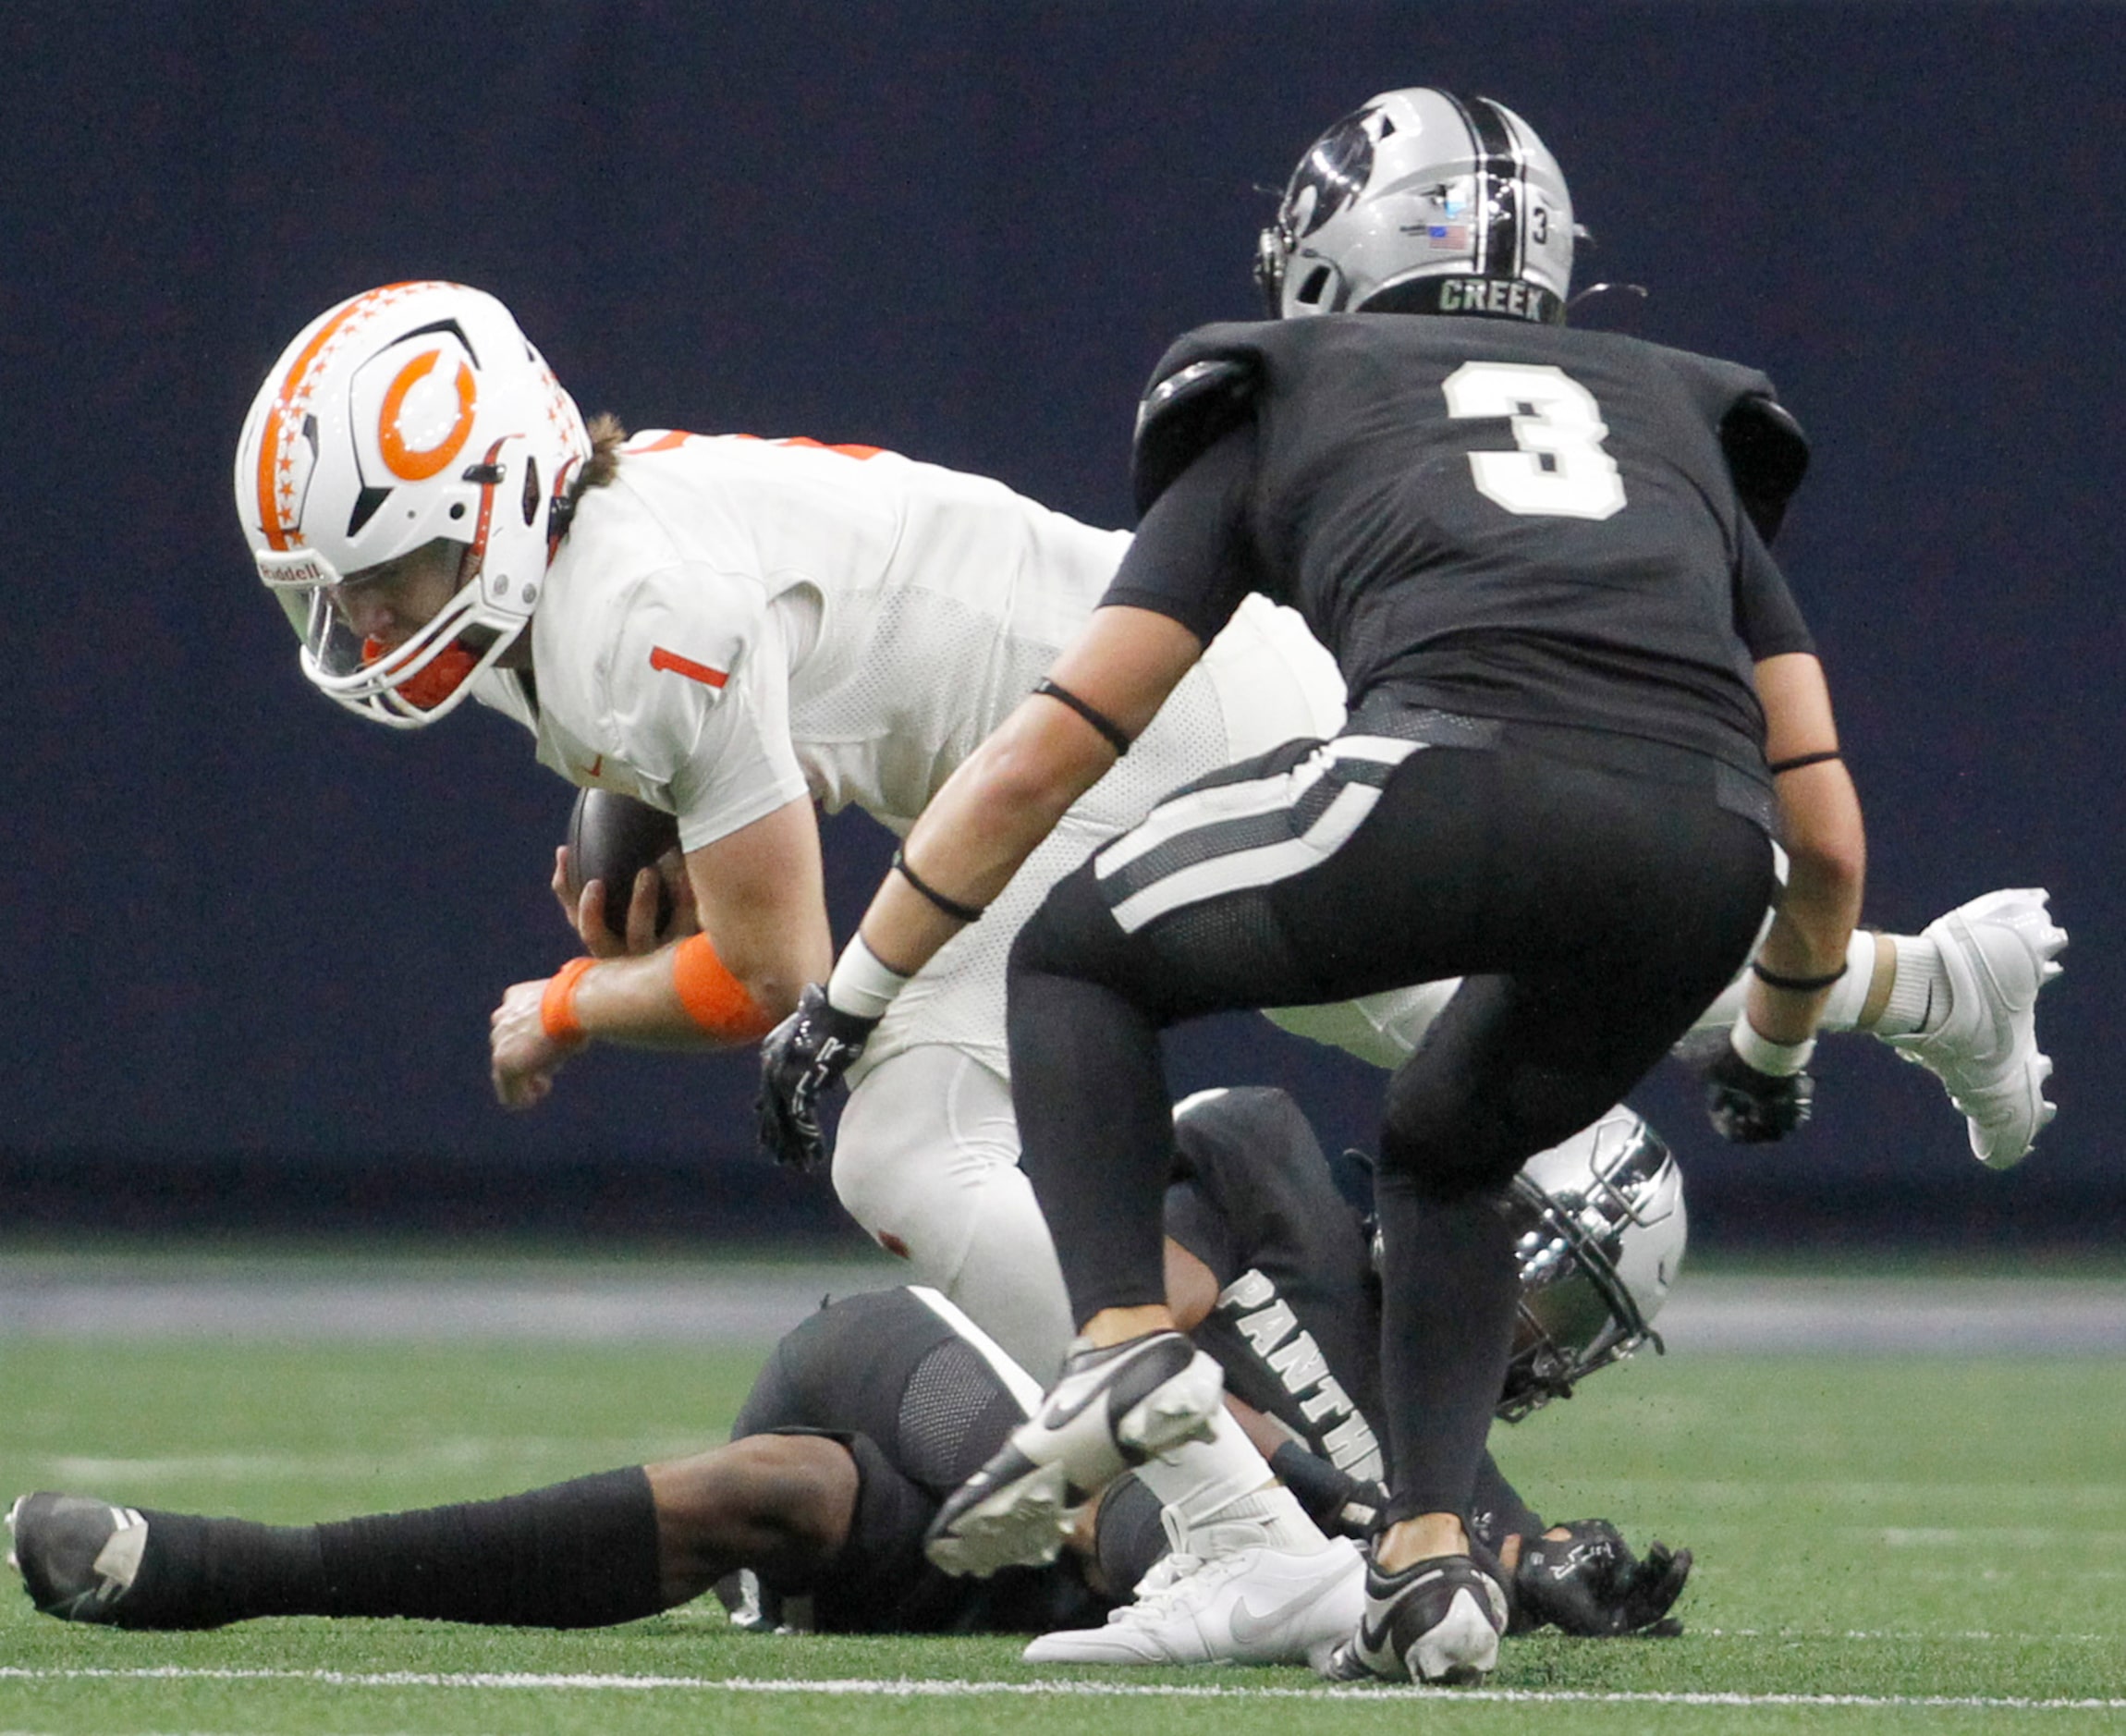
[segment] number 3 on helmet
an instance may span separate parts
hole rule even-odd
[[[557,532],[556,506],[591,446],[580,413],[507,310],[495,297],[457,284],[417,282],[382,287],[340,303],[310,324],[276,361],[249,411],[238,450],[234,480],[238,510],[261,578],[282,605],[301,641],[302,671],[316,687],[352,711],[396,727],[418,727],[451,711],[530,622]],[[384,652],[359,637],[330,605],[335,586],[439,541],[461,545],[457,594],[404,643]]]

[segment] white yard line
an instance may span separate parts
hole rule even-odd
[[[1222,1683],[1168,1684],[1098,1680],[1011,1681],[898,1679],[796,1680],[604,1674],[223,1669],[174,1667],[129,1669],[48,1669],[0,1667],[0,1681],[248,1681],[312,1683],[339,1687],[608,1692],[680,1692],[760,1695],[796,1694],[904,1699],[1002,1696],[1016,1697],[1401,1701],[1419,1699],[1459,1703],[1690,1705],[1693,1706],[1910,1708],[2053,1711],[2084,1710],[2126,1711],[2126,1698],[2047,1698],[2009,1696],[1458,1689],[1390,1686],[1252,1687]]]

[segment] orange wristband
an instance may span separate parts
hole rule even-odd
[[[574,1009],[574,998],[580,978],[599,961],[590,956],[585,956],[570,960],[549,979],[541,1001],[541,1022],[544,1033],[556,1043],[579,1043],[586,1039]]]
[[[720,1042],[733,1044],[758,1039],[776,1022],[764,1012],[722,962],[706,934],[697,933],[674,947],[672,984],[684,1009],[696,1026]]]

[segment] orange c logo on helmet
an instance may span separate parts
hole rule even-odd
[[[400,426],[407,397],[432,373],[442,353],[433,349],[413,359],[398,373],[385,395],[379,421],[379,440],[383,457],[393,472],[405,481],[419,482],[435,475],[460,452],[473,427],[476,384],[471,370],[460,361],[455,383],[458,408],[455,421],[439,441],[422,446],[409,446]]]

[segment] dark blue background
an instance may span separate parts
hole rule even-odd
[[[585,407],[646,424],[865,441],[984,472],[1099,523],[1127,521],[1126,443],[1135,389],[1169,336],[1203,320],[1253,312],[1246,266],[1274,186],[1318,129],[1378,88],[1423,81],[1498,96],[1543,132],[1597,238],[1578,275],[1650,285],[1643,334],[1764,366],[1815,437],[1816,465],[1781,547],[1826,655],[1872,830],[1871,919],[1906,928],[1992,885],[2047,885],[2076,941],[2045,1010],[2062,1115],[2031,1166],[2008,1179],[1979,1173],[1932,1082],[1865,1042],[1826,1053],[1820,1117],[1801,1143],[1762,1155],[1727,1151],[1702,1127],[1687,1081],[1656,1081],[1645,1099],[1690,1158],[1702,1223],[1735,1234],[1905,1223],[1985,1237],[2119,1224],[2125,1126],[2111,1037],[2120,996],[2120,429],[2119,126],[2126,14],[2110,6],[1537,4],[873,4],[263,6],[217,3],[123,8],[13,7],[0,32],[6,182],[0,341],[7,414],[7,849],[0,856],[0,1179],[31,1221],[390,1215],[629,1229],[639,1218],[825,1221],[822,1194],[751,1168],[747,1061],[595,1055],[576,1063],[542,1112],[506,1118],[487,1095],[484,1015],[506,984],[547,972],[570,949],[544,885],[571,793],[534,765],[515,727],[482,715],[399,737],[344,715],[303,685],[286,625],[250,575],[227,480],[238,422],[269,361],[312,314],[378,281],[450,275],[501,294]],[[1178,1084],[1243,1076],[1299,1083],[1334,1137],[1363,1138],[1375,1083],[1365,1070],[1233,1021],[1180,1045]],[[874,833],[849,819],[829,829],[840,930],[879,865]]]

